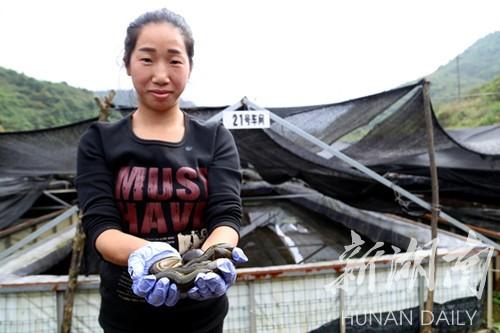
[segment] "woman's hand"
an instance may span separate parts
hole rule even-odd
[[[232,252],[232,260],[224,258],[216,260],[218,273],[212,272],[198,274],[194,282],[195,286],[188,291],[187,294],[189,298],[197,300],[204,300],[219,297],[226,293],[229,287],[235,283],[237,274],[233,262],[238,264],[247,262],[248,260],[242,249],[235,247]]]
[[[137,296],[144,297],[148,303],[157,306],[164,304],[168,306],[172,306],[176,304],[180,297],[180,292],[175,284],[170,282],[169,278],[162,278],[157,281],[154,275],[149,274],[149,269],[155,262],[168,257],[173,257],[182,260],[180,254],[173,247],[166,243],[162,242],[150,242],[131,253],[128,259],[128,271],[132,280],[132,290]]]

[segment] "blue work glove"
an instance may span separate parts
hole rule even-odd
[[[236,270],[233,261],[236,263],[244,263],[249,260],[241,248],[235,247],[232,252],[232,261],[225,258],[217,259],[216,263],[219,274],[213,272],[203,273],[199,273],[196,277],[194,282],[195,286],[188,290],[187,294],[189,298],[197,300],[204,300],[219,297],[225,294],[230,286],[236,281]]]
[[[128,261],[128,271],[132,280],[132,291],[138,296],[145,298],[147,302],[155,306],[159,306],[163,304],[170,306],[175,305],[179,299],[180,293],[176,285],[170,282],[168,278],[162,278],[157,281],[154,275],[149,274],[150,267],[156,262],[167,257],[177,257],[181,260],[180,254],[173,247],[166,243],[162,242],[150,242],[130,254]]]

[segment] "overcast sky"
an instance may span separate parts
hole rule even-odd
[[[121,63],[125,31],[129,22],[145,11],[165,7],[173,10],[184,16],[192,28],[195,39],[194,67],[189,85],[183,97],[199,105],[231,105],[245,95],[263,106],[307,105],[336,102],[390,89],[411,80],[423,77],[454,58],[481,37],[500,29],[500,0],[445,1],[441,0],[389,1],[384,0],[348,1],[254,1],[165,1],[147,0],[125,1],[94,1],[13,0],[0,2],[0,32],[1,40],[0,65],[42,80],[57,82],[64,81],[73,86],[94,90],[129,89],[131,84]]]

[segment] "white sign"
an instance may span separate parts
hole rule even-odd
[[[231,129],[247,129],[266,128],[270,128],[270,115],[268,110],[246,110],[242,111],[223,111],[223,123],[226,128]]]

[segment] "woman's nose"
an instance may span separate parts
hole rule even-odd
[[[166,84],[170,82],[169,77],[168,70],[167,66],[164,65],[160,63],[155,66],[153,74],[152,81],[157,84]]]

